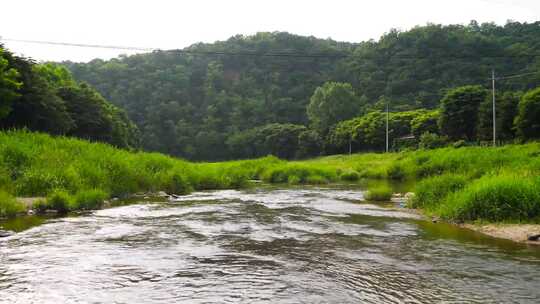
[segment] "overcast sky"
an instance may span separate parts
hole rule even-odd
[[[352,42],[377,39],[391,28],[406,30],[416,25],[424,25],[428,22],[446,24],[467,24],[473,19],[481,23],[493,21],[502,25],[508,20],[533,22],[540,20],[540,0],[374,0],[265,0],[196,0],[190,1],[168,0],[97,0],[87,1],[65,0],[17,0],[13,1],[1,1],[0,36],[13,39],[40,40],[89,44],[132,46],[167,49],[182,48],[197,42],[212,42],[226,39],[236,34],[253,34],[260,31],[286,31],[292,33]],[[44,45],[15,42],[5,42],[6,46],[14,52],[40,60],[56,60],[88,61],[94,58],[108,58],[131,53],[124,50],[110,50]]]

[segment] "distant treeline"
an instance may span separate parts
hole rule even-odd
[[[37,64],[31,60],[13,55],[0,44],[0,128],[5,129],[25,128],[34,131],[46,132],[51,134],[73,136],[81,138],[109,143],[115,146],[125,148],[137,147],[139,143],[139,136],[137,128],[129,119],[125,112],[107,101],[95,90],[87,84],[74,80],[70,72],[63,66],[52,64]]]
[[[404,32],[392,30],[377,41],[369,41],[356,44],[298,36],[282,32],[260,33],[253,36],[235,36],[225,41],[208,44],[199,43],[180,51],[162,51],[118,58],[106,61],[97,59],[88,63],[64,63],[77,79],[90,83],[111,102],[124,109],[140,129],[143,148],[197,160],[215,160],[259,156],[271,153],[286,158],[303,157],[347,151],[352,131],[352,152],[384,149],[384,118],[382,112],[388,102],[391,112],[391,143],[398,142],[397,138],[413,133],[419,138],[425,132],[447,136],[451,140],[488,140],[490,135],[489,97],[482,87],[489,88],[492,67],[500,75],[540,72],[540,22],[526,23],[510,22],[503,26],[488,23],[480,25],[473,21],[468,25],[427,25]],[[530,133],[517,134],[514,123],[521,94],[540,85],[540,73],[497,81],[501,139],[510,140],[518,136],[530,139]],[[471,94],[471,104],[454,102],[448,90],[468,85],[483,86],[463,89]],[[460,120],[442,114],[445,109],[462,115]],[[277,53],[293,54],[281,56],[258,56]],[[457,129],[451,130],[450,124],[456,124]],[[464,108],[455,112],[454,106]]]

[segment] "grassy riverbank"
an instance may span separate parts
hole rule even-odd
[[[305,161],[286,162],[273,157],[249,160],[214,163],[193,163],[155,153],[129,152],[106,145],[69,138],[57,138],[42,134],[17,131],[0,133],[0,216],[11,216],[25,210],[13,197],[22,196],[40,196],[48,198],[35,204],[38,211],[51,208],[61,211],[99,208],[104,199],[112,197],[123,197],[139,192],[154,192],[162,190],[169,193],[182,194],[195,190],[235,188],[247,187],[251,179],[259,179],[269,183],[310,184],[321,184],[341,181],[354,182],[362,178],[399,180],[417,180],[416,196],[410,205],[450,221],[526,222],[531,223],[540,223],[540,144],[510,145],[497,148],[474,147],[452,148],[384,154],[366,154],[329,156]],[[373,197],[388,197],[388,190],[379,188],[372,191]]]

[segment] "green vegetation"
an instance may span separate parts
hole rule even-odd
[[[391,198],[393,193],[391,188],[387,186],[383,186],[381,185],[376,187],[375,187],[368,189],[368,190],[365,195],[365,198],[370,201],[389,201]]]
[[[70,72],[63,66],[50,63],[44,64],[36,64],[31,60],[15,56],[0,45],[0,128],[4,129],[23,128],[59,135],[73,136],[94,141],[106,142],[118,147],[131,148],[138,146],[138,130],[124,112],[104,99],[99,93],[85,83],[75,81]]]
[[[14,200],[13,196],[47,196],[46,201],[37,202],[34,208],[39,211],[54,209],[61,213],[70,211],[100,208],[104,200],[113,197],[124,197],[139,192],[154,192],[162,190],[174,194],[186,194],[193,190],[243,188],[248,186],[251,179],[259,179],[269,183],[300,184],[321,184],[343,181],[356,181],[363,178],[397,180],[417,180],[415,191],[416,195],[411,202],[412,208],[420,208],[451,221],[507,221],[540,222],[540,143],[496,147],[450,147],[435,149],[383,154],[370,153],[321,157],[304,161],[284,161],[272,156],[257,159],[214,163],[193,163],[155,153],[131,152],[114,148],[110,145],[23,131],[0,132],[0,184],[2,188],[0,204],[3,217],[22,211],[20,205]],[[374,186],[365,194],[368,200],[389,200],[393,191],[387,186]]]
[[[11,217],[16,215],[17,213],[24,212],[25,210],[24,206],[16,201],[16,199],[10,194],[2,190],[0,190],[0,217]]]
[[[473,21],[468,25],[435,25],[419,26],[407,31],[391,30],[376,41],[368,41],[356,44],[299,36],[283,32],[261,33],[251,36],[234,36],[227,40],[209,44],[199,43],[186,48],[189,52],[161,51],[106,60],[94,60],[88,63],[64,63],[78,80],[85,81],[95,87],[107,100],[124,109],[140,129],[142,146],[145,150],[162,152],[192,160],[208,161],[258,157],[270,154],[289,159],[306,158],[340,153],[384,151],[384,110],[387,103],[391,110],[390,141],[393,150],[417,148],[422,134],[428,132],[454,141],[463,140],[475,142],[491,139],[491,118],[490,97],[484,87],[467,86],[473,84],[486,84],[493,68],[499,76],[537,72],[540,66],[540,57],[528,55],[539,53],[540,33],[538,23],[509,22],[502,27],[491,23],[479,24]],[[533,126],[536,111],[520,110],[523,127],[513,128],[521,93],[540,86],[539,74],[528,74],[523,77],[505,79],[497,82],[497,114],[500,139],[509,142],[517,138],[526,140],[540,136]],[[238,53],[263,54],[283,52],[297,54],[316,54],[325,56],[302,57],[290,56],[243,56]],[[436,147],[438,142],[425,139],[423,147]],[[414,134],[414,139],[401,139]]]
[[[452,221],[537,221],[538,215],[538,175],[540,168],[538,143],[492,148],[478,147],[491,139],[492,114],[490,93],[485,87],[471,84],[484,84],[492,68],[502,75],[523,74],[520,78],[504,77],[497,84],[497,128],[499,139],[505,143],[522,143],[540,139],[540,78],[534,73],[540,66],[540,57],[526,55],[537,53],[540,43],[539,24],[509,22],[503,26],[472,22],[468,25],[428,25],[403,32],[392,30],[376,41],[352,44],[276,32],[233,37],[226,41],[189,46],[189,52],[161,51],[87,63],[37,64],[31,60],[15,56],[0,45],[0,130],[0,164],[1,216],[14,215],[20,208],[13,196],[44,196],[48,199],[35,204],[37,210],[53,209],[62,213],[74,210],[99,208],[105,199],[161,190],[182,195],[194,190],[247,187],[251,179],[290,184],[322,184],[340,181],[354,182],[364,178],[398,181],[417,180],[416,196],[411,204]],[[159,154],[137,151],[138,147],[194,160],[259,159],[214,163],[194,163]],[[389,188],[375,188],[366,193],[373,200],[387,200],[391,194]],[[387,117],[391,150],[402,152],[385,154],[365,153],[384,150]],[[257,56],[284,51],[318,56]],[[55,138],[29,131],[37,131],[66,137]],[[310,158],[304,161],[283,161]]]
[[[452,193],[445,198],[437,211],[443,218],[465,221],[483,220],[490,221],[540,222],[540,180],[530,177],[520,175],[508,174],[499,174],[494,176],[488,175],[483,177],[466,186],[463,190]]]

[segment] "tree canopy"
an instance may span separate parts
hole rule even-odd
[[[91,140],[107,142],[116,146],[126,148],[138,146],[138,136],[136,127],[122,110],[108,102],[95,90],[87,84],[78,82],[73,78],[70,71],[64,66],[51,63],[37,64],[28,59],[15,56],[0,46],[0,128],[26,128],[30,130],[62,135],[74,136]]]
[[[142,148],[197,160],[216,160],[239,157],[229,144],[253,130],[272,124],[313,126],[318,138],[307,134],[302,138],[326,141],[328,137],[324,133],[340,122],[368,112],[384,110],[384,105],[388,103],[392,112],[422,109],[433,110],[438,109],[440,100],[447,95],[448,90],[472,84],[484,84],[487,88],[491,69],[502,75],[535,72],[540,66],[540,57],[530,55],[538,53],[540,42],[540,23],[509,22],[503,26],[472,22],[468,25],[443,25],[430,24],[405,31],[391,30],[379,39],[360,43],[348,43],[295,35],[281,32],[261,33],[251,36],[236,35],[227,40],[209,44],[199,43],[178,51],[160,51],[105,60],[96,59],[88,63],[63,62],[76,79],[87,82],[98,90],[105,98],[126,111],[127,115],[141,129]],[[472,111],[485,110],[484,116],[475,115],[471,120],[462,121],[467,128],[453,133],[453,137],[474,140],[488,136],[489,116],[487,105],[476,99]],[[527,91],[540,85],[540,73],[524,77],[507,79],[496,86],[500,92]],[[433,123],[440,118],[446,127],[449,123],[447,112],[443,109],[438,113],[422,114],[430,117],[417,118],[411,131],[418,138],[421,134],[419,130],[432,133],[439,130]],[[512,106],[508,105],[504,120],[506,139],[512,138]]]

